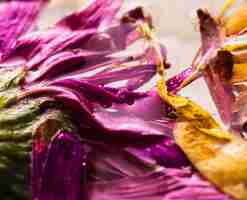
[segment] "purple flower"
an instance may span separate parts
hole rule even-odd
[[[120,17],[116,16],[122,4],[122,0],[95,0],[84,9],[66,16],[46,31],[38,31],[22,35],[28,31],[35,20],[40,10],[46,3],[45,1],[15,1],[5,2],[6,6],[2,16],[7,17],[7,21],[0,18],[0,30],[1,76],[5,77],[1,83],[0,100],[0,109],[5,109],[16,104],[26,103],[45,98],[44,103],[40,105],[34,120],[42,120],[42,115],[59,110],[63,115],[62,123],[50,122],[48,117],[46,125],[38,123],[38,128],[32,130],[32,200],[78,200],[82,199],[97,200],[122,200],[126,199],[179,200],[225,200],[230,198],[217,190],[194,171],[190,169],[191,163],[181,149],[174,141],[173,132],[176,116],[171,117],[174,110],[162,101],[154,88],[146,90],[142,87],[156,76],[157,58],[156,51],[152,45],[146,47],[139,53],[128,55],[128,47],[143,37],[140,26],[144,24],[153,28],[151,16],[144,14],[143,9],[139,7],[129,11]],[[201,21],[201,26],[203,45],[201,59],[208,61],[220,42],[214,22],[209,15],[199,10],[198,15]],[[195,65],[167,81],[168,90],[175,93],[180,86],[195,70]],[[160,46],[162,61],[166,69],[170,66],[167,62],[166,49],[162,44]],[[204,23],[208,24],[214,30],[204,33]],[[29,125],[34,121],[25,121],[28,115],[24,113],[21,119]],[[6,23],[10,23],[10,29],[5,29]],[[9,37],[2,37],[5,33]]]

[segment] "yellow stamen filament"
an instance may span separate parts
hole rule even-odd
[[[144,37],[154,49],[157,56],[157,71],[160,77],[160,79],[158,82],[158,89],[160,97],[166,99],[166,97],[168,94],[166,86],[165,77],[165,67],[163,62],[163,58],[162,54],[160,50],[159,40],[155,37],[154,30],[146,23],[144,23],[139,26],[140,30]]]

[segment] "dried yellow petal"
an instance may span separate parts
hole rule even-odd
[[[247,142],[243,139],[237,136],[232,136],[232,140],[225,140],[210,136],[206,134],[196,127],[192,123],[188,121],[178,123],[174,133],[177,144],[181,147],[193,164],[200,172],[207,179],[214,184],[221,190],[239,200],[247,200]]]
[[[225,23],[226,33],[228,36],[234,34],[240,33],[242,31],[247,28],[247,3],[244,3],[240,8],[236,10],[233,14],[226,19]]]
[[[232,138],[231,134],[226,131],[222,129],[215,119],[206,111],[200,106],[195,103],[192,101],[183,97],[177,96],[169,96],[168,104],[169,103],[174,109],[175,107],[176,112],[178,115],[180,120],[187,121],[189,121],[192,126],[199,130],[200,130],[200,132],[210,136],[217,137],[215,138],[229,140]],[[179,103],[177,102],[183,102],[183,104]]]
[[[233,68],[233,74],[231,80],[232,83],[237,83],[245,81],[247,81],[247,63],[244,63],[240,64],[235,64]]]
[[[205,177],[223,191],[239,200],[247,200],[247,142],[240,137],[233,135],[221,128],[214,118],[206,111],[201,107],[189,99],[171,94],[167,90],[164,77],[164,73],[160,73],[160,79],[158,82],[158,92],[161,98],[175,109],[178,116],[178,121],[177,126],[174,132],[176,142],[182,149],[194,165],[200,172]],[[242,11],[239,11],[228,20],[226,27],[229,34],[243,30],[247,25],[247,19],[246,24],[239,24],[242,19],[238,19],[239,15],[243,15]],[[226,2],[221,14],[222,16],[235,1],[231,0]],[[161,71],[164,72],[164,67],[160,64]],[[240,69],[236,68],[234,73]],[[160,61],[156,63],[159,65]]]
[[[238,44],[229,44],[224,46],[223,49],[223,50],[230,51],[238,51],[247,49],[247,43],[240,43]]]

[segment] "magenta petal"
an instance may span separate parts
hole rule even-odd
[[[111,111],[111,110],[108,111],[104,109],[98,108],[99,109],[95,110],[94,116],[97,121],[103,126],[103,128],[109,131],[109,134],[113,134],[114,136],[114,131],[121,139],[121,131],[123,136],[129,137],[129,139],[133,138],[133,144],[134,143],[139,144],[143,143],[143,145],[148,142],[149,144],[156,143],[161,140],[164,136],[165,132],[164,134],[162,127],[157,126],[154,124],[145,121],[132,115],[132,117],[130,114],[120,110],[115,110]],[[140,138],[140,141],[138,141],[138,138]],[[135,139],[136,141],[135,143],[134,141]]]
[[[222,120],[228,127],[231,120],[231,110],[233,102],[233,96],[230,85],[226,77],[222,76],[222,72],[224,73],[225,70],[231,70],[233,63],[233,59],[230,53],[225,51],[219,51],[221,48],[224,39],[222,35],[222,31],[220,26],[210,14],[199,9],[198,14],[200,25],[201,38],[202,44],[201,55],[197,61],[198,65],[202,63],[207,66],[203,75],[205,79],[213,99],[215,103]],[[223,97],[224,101],[221,101]]]
[[[136,89],[144,84],[153,77],[155,76],[156,72],[156,66],[152,64],[147,64],[145,65],[141,65],[126,67],[122,67],[109,69],[106,71],[99,73],[92,77],[87,79],[90,82],[97,84],[101,84],[103,85],[116,82],[118,81],[125,80],[132,81],[130,82],[126,82],[128,83],[120,86],[122,87],[126,87],[130,89]]]
[[[120,143],[118,142],[126,143],[125,146],[140,146],[145,147],[150,146],[161,143],[165,137],[171,137],[173,122],[167,120],[164,116],[163,112],[165,112],[165,106],[158,96],[156,92],[153,92],[142,98],[136,99],[132,105],[120,104],[115,104],[109,109],[104,109],[98,106],[93,115],[96,120],[103,128],[106,131],[102,137],[108,138],[112,135],[114,143]]]
[[[27,65],[29,69],[35,68],[42,62],[48,58],[48,57],[60,52],[73,45],[79,42],[80,43],[86,41],[94,34],[96,30],[92,29],[88,29],[90,30],[78,31],[72,32],[66,31],[68,32],[63,32],[58,36],[50,42],[47,44],[25,65]]]
[[[187,68],[177,75],[169,79],[166,83],[169,91],[174,92],[178,89],[182,82],[192,74],[194,70],[193,71],[193,67],[188,67],[190,68]]]
[[[200,50],[200,53],[193,64],[194,64],[194,68],[195,67],[199,65],[204,65],[209,64],[209,61],[216,56],[217,52],[221,47],[221,45],[224,39],[223,35],[222,30],[219,25],[216,21],[207,11],[200,9],[197,12],[197,17],[198,15],[200,28],[202,46]]]
[[[225,124],[227,126],[231,125],[232,115],[232,110],[234,102],[234,97],[232,87],[225,76],[222,76],[222,72],[226,69],[223,68],[232,68],[233,64],[232,56],[227,52],[219,52],[216,61],[217,62],[211,63],[205,71],[204,74],[204,78],[208,86],[211,95],[217,108],[222,120]],[[223,97],[224,101],[221,101]]]
[[[174,168],[179,168],[187,166],[190,166],[191,163],[190,162],[186,156],[177,144],[171,139],[168,139],[164,140],[160,143],[150,148],[149,150],[152,156],[157,162],[160,165],[165,167]]]
[[[127,115],[132,116],[141,120],[147,124],[154,129],[161,131],[166,138],[162,140],[156,144],[140,150],[131,148],[130,153],[134,154],[143,160],[150,159],[154,159],[159,165],[167,167],[172,167],[179,168],[184,166],[188,166],[190,164],[188,160],[185,155],[179,147],[180,146],[176,145],[173,139],[172,132],[173,126],[175,121],[166,119],[165,117],[165,113],[167,109],[167,105],[165,105],[158,95],[156,91],[151,91],[153,92],[149,92],[147,97],[137,100],[136,100],[134,104],[129,106],[125,105],[119,105],[115,107],[120,110]]]
[[[213,51],[220,47],[220,45],[222,41],[222,35],[220,27],[215,20],[208,12],[201,9],[200,8],[197,12],[198,17],[199,19],[201,36],[202,44],[202,54],[204,55],[210,51]]]
[[[0,19],[0,61],[2,61],[6,59],[12,52],[15,47],[16,43],[16,41],[21,35],[25,33],[31,29],[40,12],[47,2],[47,0],[35,0],[25,1],[17,0],[13,0],[11,1],[7,1],[1,2]]]
[[[101,31],[96,34],[87,42],[80,47],[92,50],[103,51],[109,50],[113,52],[115,52],[126,49],[128,46],[132,44],[139,39],[142,38],[142,34],[139,32],[137,27],[141,24],[139,23],[144,23],[147,19],[142,8],[138,7],[125,13],[121,18],[116,20],[116,22],[111,24],[109,27],[105,27],[103,31]],[[129,20],[130,15],[131,16],[131,20]],[[132,14],[137,13],[134,15]]]
[[[106,53],[107,52],[95,52],[80,50],[74,51],[66,50],[68,51],[63,51],[54,55],[50,57],[40,65],[37,71],[29,77],[27,81],[28,83],[33,82],[35,82],[45,80],[51,80],[55,78],[58,78],[62,76],[69,76],[72,72],[76,71],[80,71],[81,75],[84,72],[92,70],[97,67],[98,64],[104,63],[110,60],[110,58],[105,57]]]
[[[154,161],[153,163],[144,161],[145,160],[141,159],[123,148],[119,147],[119,146],[114,144],[102,145],[96,144],[98,145],[92,145],[92,152],[89,153],[88,158],[88,164],[89,168],[88,171],[89,175],[92,179],[97,180],[107,181],[116,179],[136,176],[145,174],[156,167]],[[144,151],[139,150],[142,152]]]
[[[103,181],[93,182],[89,184],[88,188],[89,196],[89,200],[125,200],[129,199],[138,200],[202,200],[228,200],[232,199],[222,193],[218,191],[211,185],[196,174],[186,169],[170,169],[168,168],[163,170],[140,176],[129,177],[117,180],[111,181]]]
[[[82,96],[93,102],[95,102],[99,103],[104,106],[111,106],[113,102],[117,102],[119,100],[118,96],[104,89],[104,87],[96,85],[89,83],[86,81],[80,81],[73,79],[65,79],[60,81],[56,81],[51,85],[62,87],[69,89],[73,91],[76,91],[78,95]]]
[[[81,184],[86,175],[84,174],[86,165],[85,160],[85,150],[83,146],[76,136],[70,134],[65,132],[61,132],[57,134],[57,135],[49,145],[48,152],[46,157],[46,161],[41,165],[44,165],[43,171],[41,179],[41,186],[37,196],[32,199],[45,200],[81,200],[82,195],[81,190]]]
[[[60,52],[68,48],[75,48],[79,47],[86,42],[92,35],[96,33],[97,29],[101,26],[105,26],[112,22],[115,15],[119,9],[122,3],[122,0],[112,0],[104,1],[100,0],[96,0],[86,8],[78,13],[76,12],[66,17],[57,23],[54,28],[47,31],[47,33],[34,36],[24,37],[23,41],[18,41],[18,46],[15,52],[20,52],[21,55],[21,50],[25,49],[29,55],[25,54],[24,56],[29,58],[27,65],[30,69],[37,67],[41,63],[50,56]]]
[[[92,28],[96,28],[100,26],[105,26],[109,25],[112,21],[116,14],[119,10],[122,4],[122,0],[94,0],[90,2],[89,6],[81,11],[73,13],[74,14],[69,15],[57,23],[56,26],[71,30],[79,30]]]
[[[106,51],[110,53],[126,49],[126,47],[134,42],[141,37],[141,33],[137,31],[137,27],[140,19],[138,18],[133,21],[129,22],[122,22],[121,19],[116,20],[116,24],[104,27],[104,30],[100,31],[98,29],[99,24],[95,27],[84,29],[86,28],[78,27],[74,30],[64,28],[65,24],[66,18],[60,22],[64,25],[59,26],[59,24],[50,29],[45,32],[39,32],[28,35],[19,39],[17,42],[16,48],[14,50],[13,56],[20,56],[25,58],[27,62],[27,66],[32,69],[37,67],[49,57],[59,53],[63,53],[63,51],[79,49],[86,49],[92,51]],[[121,1],[109,1],[109,2],[114,8],[113,10],[117,11],[116,7],[120,4]],[[75,13],[71,15],[77,18],[81,17]],[[107,11],[107,9],[104,4],[100,1],[102,5]],[[103,22],[101,23],[106,23],[102,18]],[[111,17],[106,20],[109,21]]]

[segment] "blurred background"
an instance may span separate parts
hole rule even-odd
[[[157,30],[158,35],[161,41],[164,43],[168,50],[168,57],[169,61],[173,66],[168,75],[171,76],[177,73],[190,64],[196,52],[200,45],[200,41],[199,34],[197,30],[197,25],[196,10],[199,8],[207,8],[211,13],[216,14],[221,8],[225,0],[147,0],[125,0],[123,10],[133,7],[137,5],[141,5],[147,9],[152,14]],[[49,6],[42,15],[39,24],[40,28],[46,28],[50,26],[63,16],[71,12],[82,8],[89,0],[52,0]],[[197,80],[182,91],[182,95],[188,96],[203,106],[207,107],[216,116],[216,110],[203,80]]]

